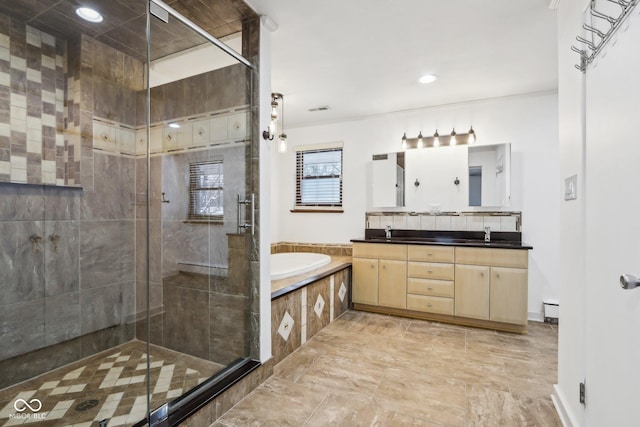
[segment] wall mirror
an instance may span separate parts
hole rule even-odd
[[[510,205],[511,148],[509,144],[491,145],[473,146],[468,148],[468,186],[469,190],[468,205],[472,207],[482,206],[483,207],[502,207]]]
[[[406,207],[408,211],[425,212],[436,208],[442,211],[460,211],[475,207],[490,207],[497,208],[510,206],[511,192],[511,145],[505,144],[414,149],[403,152],[379,154],[373,155],[371,187],[373,208]]]
[[[372,172],[372,203],[374,207],[405,207],[405,152],[398,152],[373,155]]]

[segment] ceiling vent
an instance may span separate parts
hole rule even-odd
[[[329,110],[329,106],[328,106],[324,105],[326,106],[321,106],[314,108],[309,109],[308,111],[310,112],[325,111]]]

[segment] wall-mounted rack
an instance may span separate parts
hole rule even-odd
[[[584,23],[582,28],[591,34],[591,40],[580,36],[575,39],[583,45],[583,50],[572,45],[570,49],[580,55],[580,63],[574,66],[579,70],[584,73],[588,64],[592,63],[600,52],[615,33],[620,26],[633,11],[640,0],[605,0],[600,3],[609,3],[608,9],[611,9],[611,5],[615,5],[621,9],[620,14],[616,17],[612,16],[613,11],[602,12],[596,9],[596,0],[591,0],[588,9],[588,14],[591,18],[590,24]]]

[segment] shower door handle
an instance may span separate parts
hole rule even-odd
[[[244,199],[244,201],[238,193],[237,198],[237,220],[238,234],[241,234],[242,230],[251,229],[251,234],[254,235],[255,221],[255,194],[252,193],[250,199]],[[242,206],[247,206],[245,205],[250,205],[251,218],[251,222],[249,223],[242,219],[243,215],[241,214],[242,210]]]

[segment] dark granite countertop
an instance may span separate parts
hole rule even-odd
[[[521,238],[522,236],[521,232],[505,232],[499,231],[491,232],[491,239],[489,243],[484,241],[485,231],[446,231],[424,230],[411,230],[391,229],[392,235],[391,239],[386,239],[386,230],[382,229],[365,229],[365,234],[364,238],[352,239],[351,242],[367,243],[377,243],[431,245],[453,246],[508,249],[523,250],[531,250],[533,247],[522,242]]]

